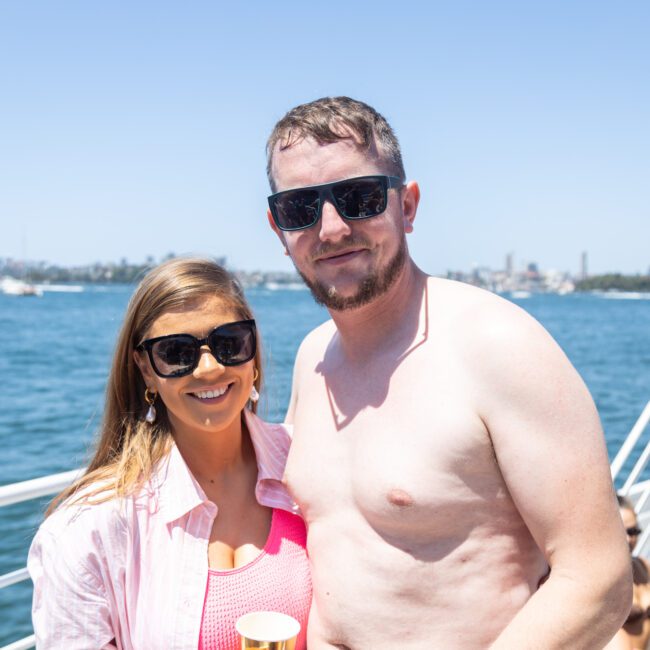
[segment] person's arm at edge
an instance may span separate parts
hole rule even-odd
[[[492,649],[526,648],[588,650],[604,646],[620,628],[630,608],[632,590],[629,555],[611,483],[607,454],[597,412],[585,385],[554,341],[534,320],[518,309],[500,306],[487,310],[482,332],[472,353],[478,361],[478,411],[491,437],[498,464],[514,502],[551,568],[549,579],[531,597],[494,642]]]

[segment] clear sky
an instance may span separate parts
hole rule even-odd
[[[480,265],[503,268],[505,253],[514,252],[516,267],[533,260],[543,268],[578,271],[581,251],[588,250],[590,272],[648,272],[650,256],[650,3],[644,0],[417,2],[330,0],[326,2],[151,2],[25,1],[0,3],[0,257],[25,258],[69,265],[122,259],[137,262],[171,252],[226,255],[231,268],[289,270],[291,266],[266,222],[265,141],[275,122],[293,105],[327,95],[349,95],[372,104],[391,122],[400,140],[408,177],[419,181],[423,197],[409,247],[417,263],[431,274]]]

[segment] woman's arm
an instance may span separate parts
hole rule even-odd
[[[111,623],[111,613],[97,565],[92,567],[92,557],[83,541],[72,539],[72,535],[56,535],[46,529],[41,528],[34,539],[29,552],[27,566],[34,585],[32,615],[37,649],[58,650],[86,650],[93,648],[107,650],[117,648],[115,640],[116,633]]]

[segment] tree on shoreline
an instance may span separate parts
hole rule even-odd
[[[574,290],[583,292],[590,291],[614,291],[637,292],[650,292],[650,275],[638,275],[630,276],[617,273],[611,273],[602,275],[594,276],[578,281]]]

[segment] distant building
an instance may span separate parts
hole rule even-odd
[[[585,251],[581,253],[580,278],[582,280],[587,279],[588,275],[588,253]]]
[[[526,273],[526,277],[531,280],[536,280],[540,278],[539,268],[536,262],[530,262],[527,266]]]

